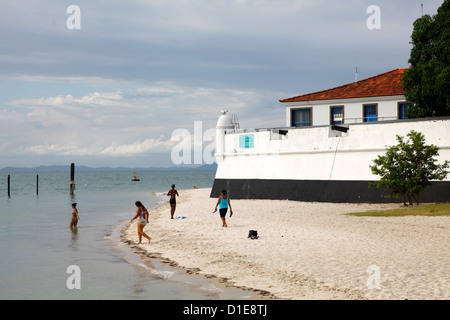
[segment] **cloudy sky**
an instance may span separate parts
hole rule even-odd
[[[360,69],[358,80],[397,68],[408,67],[412,24],[421,14],[421,2],[425,14],[435,14],[443,0],[342,0],[74,0],[26,0],[14,1],[0,0],[0,168],[8,166],[30,167],[44,165],[76,164],[96,167],[107,166],[149,167],[174,165],[172,150],[181,143],[172,137],[176,132],[203,133],[203,150],[212,144],[208,133],[216,124],[222,108],[238,115],[241,128],[277,127],[285,124],[285,113],[279,99],[330,88],[354,81],[356,64]],[[367,13],[367,7],[377,5],[380,9],[379,29],[368,28],[373,12]],[[71,5],[76,5],[80,12],[69,10]]]

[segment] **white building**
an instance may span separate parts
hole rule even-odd
[[[439,163],[450,159],[450,118],[416,119],[404,119],[404,112],[410,104],[405,100],[401,86],[401,76],[405,69],[398,69],[344,86],[309,94],[281,100],[286,107],[286,128],[236,130],[230,115],[225,113],[219,118],[216,136],[216,158],[218,166],[211,196],[217,197],[222,189],[227,189],[232,198],[263,199],[288,199],[308,201],[345,202],[385,202],[393,200],[384,198],[389,192],[382,189],[368,188],[368,183],[380,179],[371,173],[370,167],[377,156],[384,153],[387,146],[396,144],[396,135],[404,136],[412,130],[422,132],[425,136],[427,144],[434,144],[440,148]],[[450,179],[434,182],[421,197],[421,201],[450,201]]]
[[[286,126],[291,127],[345,124],[364,122],[406,119],[405,113],[411,104],[405,100],[401,79],[406,69],[396,69],[391,71],[359,81],[334,88],[317,92],[280,100],[286,107]]]

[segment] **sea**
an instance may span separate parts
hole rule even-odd
[[[75,191],[70,195],[70,172],[0,172],[0,299],[39,300],[115,300],[145,299],[150,300],[233,300],[252,299],[252,294],[244,289],[222,286],[212,279],[199,275],[188,274],[180,268],[173,268],[156,259],[150,259],[121,240],[121,232],[135,214],[136,208],[134,203],[139,200],[150,210],[167,202],[167,197],[162,197],[175,183],[177,190],[212,187],[215,170],[153,170],[137,172],[138,181],[133,181],[134,171],[106,171],[75,171]],[[80,218],[77,229],[73,231],[69,228],[72,212],[71,205],[76,202]],[[7,181],[10,174],[10,195],[8,198]]]

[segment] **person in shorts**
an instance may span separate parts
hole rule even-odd
[[[219,211],[221,219],[223,223],[222,227],[227,227],[226,219],[225,218],[228,208],[229,206],[230,210],[230,218],[233,214],[233,213],[228,195],[226,190],[222,190],[214,211],[215,212],[217,211],[217,207],[219,207]]]

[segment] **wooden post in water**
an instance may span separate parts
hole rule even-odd
[[[36,178],[36,195],[40,194],[39,193],[39,175],[37,175]]]
[[[71,163],[70,182],[69,180],[70,186],[70,195],[73,195],[73,192],[75,188],[75,177],[74,179],[75,173],[75,167],[74,163]]]
[[[8,198],[10,198],[10,175],[8,175],[7,180],[7,186]]]

